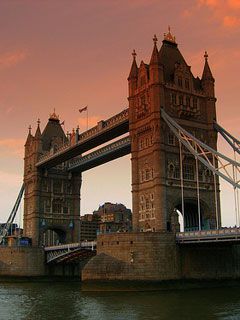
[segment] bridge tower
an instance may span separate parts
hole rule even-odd
[[[41,134],[40,127],[40,122],[39,120],[35,135],[32,135],[30,127],[29,132],[25,145],[24,172],[25,197],[24,206],[24,235],[31,238],[33,245],[39,246],[44,245],[49,245],[61,243],[79,242],[80,210],[80,199],[81,173],[75,173],[69,174],[66,169],[66,164],[64,163],[48,170],[36,168],[35,164],[39,161],[40,156],[47,152],[55,150],[66,142],[67,138],[61,126],[59,118],[54,112],[50,117],[44,130]]]
[[[135,231],[164,231],[179,227],[176,212],[181,212],[184,216],[185,230],[201,229],[216,228],[216,214],[220,225],[219,184],[217,178],[215,185],[213,177],[209,170],[200,164],[196,165],[196,159],[183,148],[180,157],[180,146],[179,142],[161,117],[160,113],[162,108],[183,127],[196,137],[216,150],[217,146],[217,136],[212,125],[216,119],[214,80],[208,62],[208,56],[205,52],[205,63],[202,78],[195,78],[178,48],[176,41],[169,30],[165,35],[160,51],[157,47],[157,37],[153,37],[154,45],[149,65],[142,62],[138,66],[136,60],[136,54],[134,49],[131,70],[128,78],[129,88],[129,120],[132,154],[132,186],[133,208],[133,227]]]

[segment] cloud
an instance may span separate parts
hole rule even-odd
[[[234,28],[240,26],[240,18],[239,18],[232,16],[225,16],[223,19],[223,24],[225,27]]]
[[[228,4],[230,8],[236,9],[240,9],[240,0],[228,0]]]
[[[240,0],[197,0],[197,1],[199,8],[206,7],[210,10],[212,11],[211,19],[212,19],[220,23],[224,28],[233,29],[237,29],[240,25]]]
[[[24,145],[25,141],[22,139],[1,139],[0,142],[0,152],[1,156],[6,156],[4,157],[11,156],[16,156],[21,158],[23,157],[23,153]]]
[[[200,0],[198,1],[200,5],[205,5],[211,7],[216,7],[220,4],[218,3],[222,0],[218,1],[220,0]]]
[[[26,59],[27,55],[27,53],[26,51],[18,50],[20,51],[11,52],[0,54],[0,68],[7,68],[12,67],[16,65]]]

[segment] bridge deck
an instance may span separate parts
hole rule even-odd
[[[123,156],[128,154],[131,152],[131,148],[130,137],[128,136],[97,150],[93,152],[82,157],[76,158],[74,160],[70,161],[68,169],[70,171],[79,171],[83,172],[92,168]]]
[[[46,261],[48,264],[51,263],[61,263],[65,262],[65,263],[80,259],[83,260],[87,258],[91,257],[96,254],[96,241],[86,241],[88,242],[74,243],[45,247],[44,250],[46,254]]]
[[[190,231],[188,232],[180,232],[176,234],[176,242],[180,244],[195,243],[203,243],[224,242],[233,242],[240,241],[240,228],[222,228],[224,229],[214,230]]]

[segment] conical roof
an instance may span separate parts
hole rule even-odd
[[[166,40],[166,36],[164,41],[163,39],[161,50],[160,48],[159,53],[159,61],[161,65],[163,65],[164,78],[165,82],[172,82],[174,79],[174,74],[177,63],[179,65],[185,65],[187,68],[188,66],[183,56],[179,50],[176,42],[171,42],[173,41]],[[191,74],[192,78],[195,89],[200,89],[200,83],[199,79],[194,77],[191,72]]]
[[[31,133],[31,129],[32,129],[30,125],[28,129],[29,130],[27,138],[25,144],[25,146],[29,145],[32,141],[33,139],[33,135]]]
[[[206,51],[204,56],[205,58],[205,63],[203,72],[202,76],[202,80],[209,80],[214,81],[214,79],[210,68],[208,62],[208,55]]]
[[[38,123],[37,128],[35,134],[35,139],[41,139],[41,134],[40,125],[40,121],[38,118],[37,125]]]
[[[150,65],[154,64],[158,64],[159,62],[159,53],[157,48],[156,41],[154,44],[153,51],[151,56]]]
[[[59,117],[54,117],[51,115],[45,128],[43,132],[41,137],[42,139],[42,147],[44,151],[48,151],[50,150],[52,145],[52,141],[57,138],[59,138],[62,140],[60,141],[66,142],[66,136],[63,130],[59,120]]]
[[[133,56],[133,60],[130,72],[128,79],[130,79],[137,78],[138,74],[138,67],[136,61],[136,53],[134,49],[132,55]]]

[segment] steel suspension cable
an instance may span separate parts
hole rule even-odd
[[[240,226],[240,222],[239,209],[239,193],[238,188],[235,188],[236,196],[237,213],[237,215],[238,225],[236,226]],[[234,152],[234,160],[237,161],[236,152],[236,143],[234,140],[234,144],[235,148],[233,148]],[[238,180],[238,174],[236,168],[235,169],[235,176],[237,182]]]
[[[182,144],[179,138],[179,146],[180,162],[180,172],[181,188],[181,193],[182,209],[183,225],[183,233],[185,230],[185,217],[184,200],[184,191],[183,174],[183,167],[182,150]]]
[[[200,199],[199,184],[199,175],[198,164],[198,160],[196,156],[195,155],[196,169],[196,176],[197,192],[197,196],[198,212],[198,217],[199,231],[201,231],[201,216],[200,203]],[[196,149],[196,144],[195,147]]]
[[[234,193],[234,197],[235,211],[236,225],[238,228],[239,224],[238,218],[237,205],[237,201],[236,188],[237,187],[233,186]],[[235,169],[233,165],[232,169],[233,171],[233,180],[236,181],[235,173]]]
[[[214,187],[215,203],[215,207],[216,223],[217,229],[219,229],[219,221],[218,208],[218,204],[217,189],[216,178],[216,174],[217,173],[213,172],[214,182]],[[216,166],[216,164],[215,157],[213,157],[213,164],[215,168]]]

